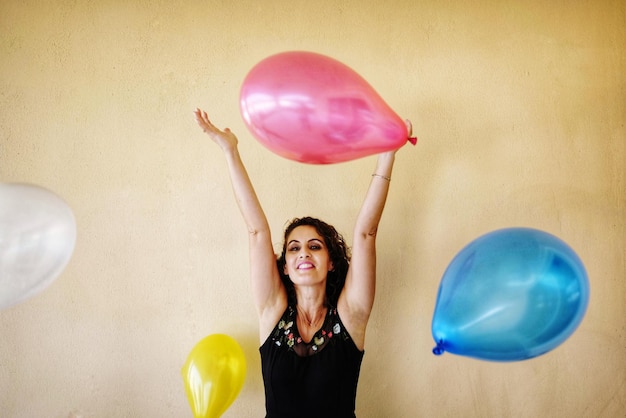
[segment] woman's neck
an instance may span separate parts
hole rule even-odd
[[[295,287],[297,315],[300,325],[303,325],[309,328],[315,328],[322,323],[327,311],[327,305],[326,300],[325,287],[317,286],[313,287]]]
[[[306,326],[310,328],[315,328],[321,325],[326,315],[327,307],[324,303],[320,306],[313,308],[310,307],[307,309],[299,304],[296,306],[297,310],[297,317],[301,324]]]

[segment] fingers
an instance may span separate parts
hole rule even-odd
[[[194,112],[196,121],[200,124],[203,122],[202,112],[200,109],[196,109]]]
[[[418,140],[417,138],[413,136],[412,129],[412,124],[410,120],[406,119],[405,120],[405,125],[407,129],[408,135],[408,143],[409,141],[412,145],[416,145]]]
[[[196,120],[198,124],[203,130],[206,134],[217,129],[212,125],[210,121],[206,112],[201,110],[202,109],[197,108],[194,113],[195,115]]]
[[[202,123],[208,124],[210,123],[207,113],[203,111],[200,109],[196,109],[195,113],[197,121],[200,122],[204,122]]]
[[[405,120],[405,125],[407,129],[408,132],[408,136],[411,137],[412,135],[412,124],[410,120],[406,119]]]
[[[236,138],[229,128],[226,128],[222,131],[212,124],[206,112],[198,108],[194,112],[196,120],[199,126],[200,126],[204,133],[208,134],[214,141],[220,142],[224,141],[229,142],[233,142],[233,137],[236,145]]]

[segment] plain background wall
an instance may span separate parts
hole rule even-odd
[[[354,219],[368,185],[376,157],[328,166],[312,166],[285,160],[267,151],[248,134],[238,110],[240,83],[253,65],[271,54],[291,50],[309,50],[332,56],[360,72],[401,117],[412,119],[419,143],[398,152],[389,198],[379,234],[378,294],[368,333],[357,402],[359,417],[614,417],[626,415],[626,325],[625,240],[626,4],[622,1],[225,1],[51,1],[5,0],[0,3],[0,181],[34,183],[56,192],[74,209],[78,227],[77,245],[67,269],[44,293],[0,313],[0,416],[65,418],[73,411],[84,417],[191,417],[179,371],[192,347],[208,334],[225,333],[240,341],[249,365],[245,386],[225,417],[263,416],[264,399],[258,352],[257,323],[248,285],[247,235],[233,199],[222,154],[196,127],[191,111],[201,105],[220,127],[230,126],[240,137],[240,149],[272,226],[278,248],[284,223],[293,216],[312,215],[329,221],[350,238]],[[463,246],[484,233],[510,226],[534,227],[555,234],[572,246],[587,266],[591,287],[590,307],[579,329],[562,346],[536,359],[512,363],[483,362],[449,354],[434,357],[430,325],[440,278],[451,259]]]

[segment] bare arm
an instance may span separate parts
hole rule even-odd
[[[222,132],[212,124],[204,111],[197,109],[195,113],[197,123],[223,151],[227,162],[231,183],[237,204],[246,224],[249,236],[249,249],[252,292],[259,316],[261,337],[262,341],[267,336],[277,321],[276,315],[281,316],[286,306],[286,294],[277,269],[275,255],[273,251],[270,229],[265,215],[241,158],[238,149],[238,141],[235,135],[227,128]]]
[[[397,149],[379,155],[376,167],[363,203],[356,220],[354,232],[351,263],[347,275],[345,285],[338,303],[338,309],[357,347],[363,349],[366,325],[373,306],[376,283],[376,249],[375,245],[378,227],[387,198],[395,156]],[[411,137],[411,123],[406,121],[408,132]]]

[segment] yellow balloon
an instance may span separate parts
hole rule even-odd
[[[239,344],[232,338],[223,334],[213,334],[202,339],[190,352],[181,372],[184,380],[187,397],[195,418],[218,418],[224,413],[237,397],[244,383],[246,371],[246,363],[243,351]]]

